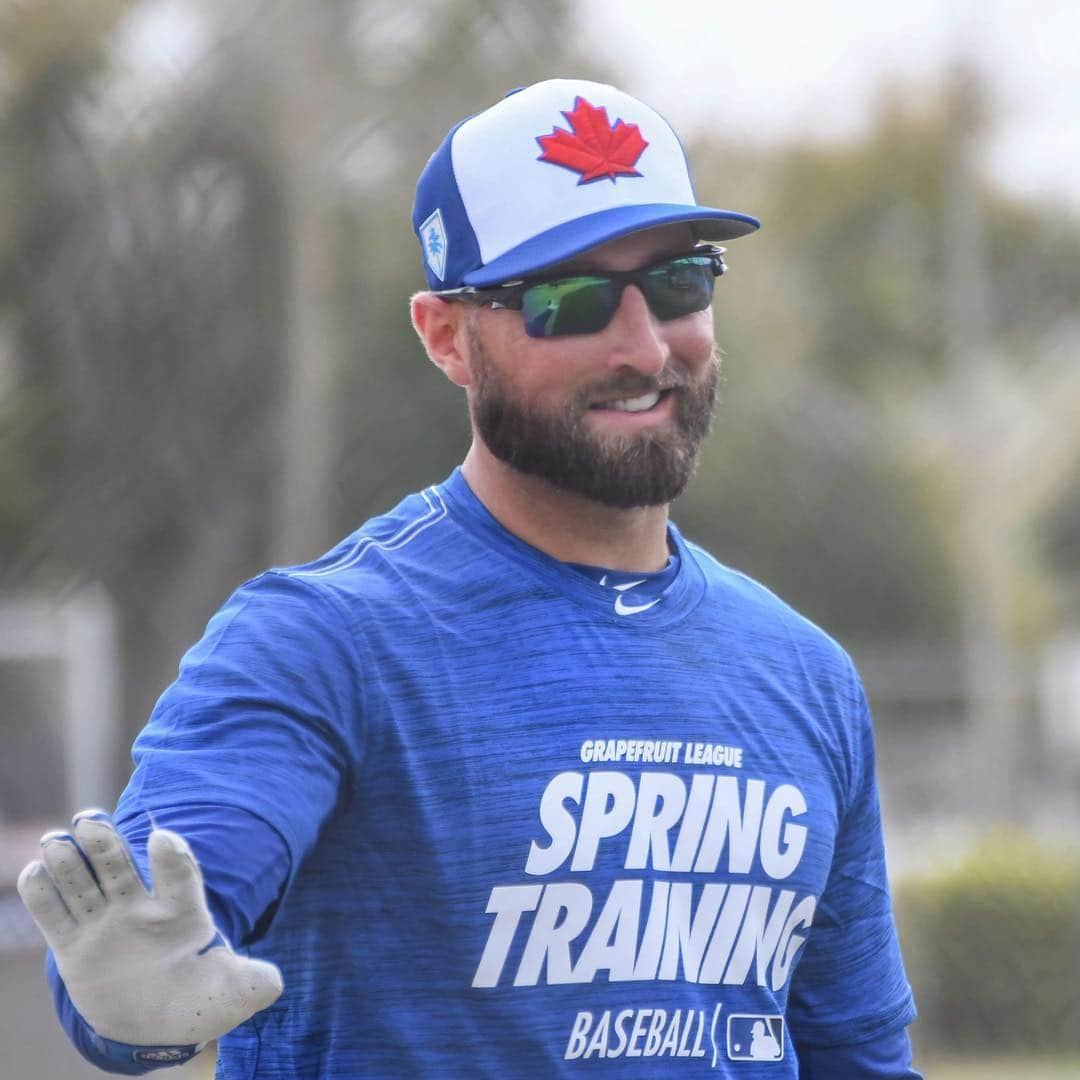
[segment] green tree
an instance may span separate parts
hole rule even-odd
[[[423,157],[455,119],[561,63],[560,5],[506,8],[477,0],[434,0],[419,6],[378,3],[192,4],[208,44],[179,77],[162,86],[121,81],[116,64],[124,20],[139,4],[86,4],[72,23],[89,26],[76,50],[63,33],[64,4],[20,6],[20,41],[39,43],[45,60],[4,65],[25,74],[3,104],[3,137],[19,167],[9,174],[1,303],[15,329],[19,370],[6,404],[17,425],[19,474],[0,501],[10,523],[5,538],[5,587],[77,575],[102,582],[120,607],[125,656],[128,726],[138,727],[183,650],[232,587],[273,560],[310,558],[374,502],[381,508],[396,500],[411,475],[449,469],[456,446],[433,438],[418,409],[432,383],[407,322],[405,298],[422,281],[407,209]]]

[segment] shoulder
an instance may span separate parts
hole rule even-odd
[[[824,630],[794,608],[765,585],[745,573],[722,563],[700,545],[685,540],[688,549],[703,572],[711,588],[746,615],[775,623],[801,639],[812,641],[846,656],[841,646]]]
[[[720,609],[726,623],[735,627],[740,637],[751,646],[771,645],[774,654],[782,654],[801,669],[808,669],[831,678],[857,700],[862,692],[852,659],[844,648],[828,633],[754,578],[722,563],[698,544],[684,540],[689,552],[707,579],[709,596]]]
[[[268,568],[239,585],[212,616],[191,660],[223,647],[272,645],[278,653],[287,652],[291,646],[306,648],[318,643],[324,648],[353,641],[353,629],[364,619],[363,602],[374,598],[387,589],[395,561],[405,557],[411,545],[421,546],[425,533],[441,524],[447,513],[436,487],[408,496],[389,512],[372,518],[317,558],[306,563]]]
[[[800,714],[806,731],[828,748],[830,760],[837,765],[837,781],[844,796],[844,805],[851,805],[858,782],[869,762],[872,739],[869,709],[863,685],[850,654],[831,636],[765,586],[744,573],[725,566],[698,545],[688,543],[688,548],[708,580],[708,617],[717,627],[728,664],[736,664],[742,674],[750,673],[751,682],[761,687],[766,700],[782,703],[783,715]]]
[[[452,527],[445,502],[439,487],[432,486],[406,497],[389,511],[371,518],[323,554],[306,563],[270,568],[242,585],[234,595],[233,602],[264,603],[272,600],[316,613],[337,613],[347,619],[358,601],[376,598],[405,568],[418,566],[430,561],[433,552],[446,547],[446,531]]]
[[[449,517],[446,502],[438,486],[432,486],[404,498],[391,510],[371,518],[328,551],[311,562],[292,566],[275,568],[271,572],[315,585],[322,583],[340,587],[359,575],[375,573],[395,553],[411,549],[415,553],[426,549],[436,538],[427,534],[447,529]]]

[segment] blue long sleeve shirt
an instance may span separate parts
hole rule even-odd
[[[202,866],[213,916],[232,944],[281,967],[286,990],[276,1003],[218,1041],[218,1077],[568,1076],[604,1068],[646,1076],[914,1078],[906,1029],[915,1014],[897,943],[886,874],[869,713],[859,679],[842,648],[758,584],[716,562],[670,526],[671,566],[654,576],[589,572],[555,561],[501,528],[457,472],[366,525],[314,564],[268,572],[241,587],[215,616],[135,744],[136,770],[116,812],[121,828],[143,860],[149,816],[186,836]],[[79,1046],[79,1017],[56,984],[60,1013]]]

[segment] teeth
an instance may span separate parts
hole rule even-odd
[[[638,397],[618,400],[612,402],[604,403],[604,408],[620,411],[637,412],[649,409],[656,405],[660,398],[660,392],[655,391]]]

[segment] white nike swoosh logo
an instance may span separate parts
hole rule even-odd
[[[621,595],[616,598],[614,611],[621,616],[627,616],[642,612],[659,603],[660,598],[654,599],[646,603],[637,605],[625,603]]]
[[[645,582],[646,578],[621,584],[612,587],[620,594],[616,597],[614,609],[616,613],[622,616],[627,616],[639,613],[647,610],[659,602],[659,597],[643,604],[633,604],[625,602],[622,593]]]

